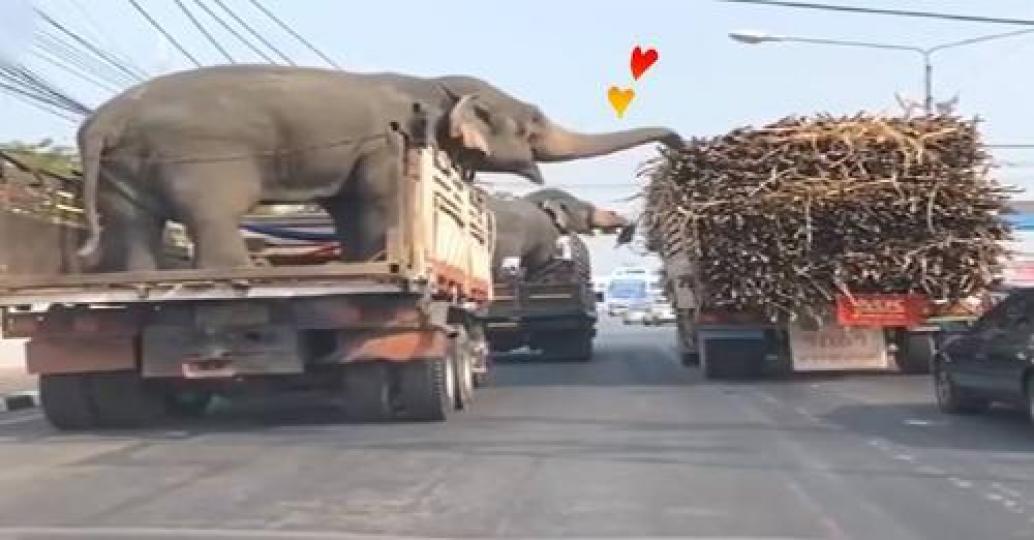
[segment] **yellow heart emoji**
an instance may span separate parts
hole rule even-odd
[[[634,90],[630,88],[626,89],[622,89],[612,85],[608,90],[607,96],[610,103],[619,118],[622,118],[625,111],[635,96]]]

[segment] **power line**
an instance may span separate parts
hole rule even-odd
[[[174,0],[177,5],[199,31],[231,64],[235,64],[236,62],[233,58],[204,26],[200,22],[181,0]]]
[[[124,48],[119,47],[114,39],[109,36],[102,30],[90,11],[85,8],[79,0],[66,0],[79,14],[80,20],[84,21],[93,31],[93,35],[98,42],[107,42],[110,49],[114,49],[112,56],[121,62],[136,75],[138,80],[143,80],[149,78],[149,74],[125,54]]]
[[[130,4],[160,33],[182,54],[192,62],[197,67],[202,67],[202,64],[192,55],[144,9],[138,4],[137,0],[129,0]]]
[[[58,57],[54,57],[52,52],[39,48],[33,48],[30,53],[47,63],[59,68],[99,88],[115,93],[119,92],[118,88],[97,79],[64,60]]]
[[[54,56],[65,60],[94,76],[102,78],[107,82],[118,87],[129,86],[137,82],[123,73],[97,58],[89,52],[63,40],[59,35],[55,35],[45,30],[41,30],[36,34],[37,41],[36,46]]]
[[[226,31],[230,33],[251,50],[268,62],[272,64],[276,63],[271,57],[238,32],[201,0],[194,0],[195,4],[205,11],[208,15],[219,23]]]
[[[73,123],[79,123],[80,120],[69,115],[63,112],[56,107],[45,103],[38,100],[33,96],[19,89],[0,82],[0,90],[14,98],[38,109]]]
[[[285,62],[289,65],[296,66],[295,62],[284,53],[276,47],[228,7],[224,4],[223,0],[213,0],[215,3],[240,25],[248,31],[252,36],[275,53]]]
[[[34,8],[36,13],[57,30],[71,38],[91,52],[127,75],[132,79],[138,81],[142,80],[140,77],[122,63],[80,36],[59,23],[44,12],[38,8]],[[135,0],[130,1],[135,3]]]
[[[820,10],[847,12],[880,15],[885,15],[958,21],[1017,25],[1034,26],[1034,20],[966,15],[936,12],[871,8],[862,7],[779,0],[716,0],[725,3],[737,3]]]
[[[43,103],[80,115],[89,114],[92,110],[61,91],[28,68],[22,65],[0,65],[0,82],[6,82],[5,87],[10,91],[14,91],[39,103]]]
[[[340,70],[340,66],[307,40],[268,10],[257,0],[249,0],[251,3],[284,30],[290,34],[296,39],[303,44],[311,51],[319,56],[326,62],[333,67]]]

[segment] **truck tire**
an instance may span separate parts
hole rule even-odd
[[[455,377],[455,408],[460,411],[469,408],[473,400],[474,388],[474,346],[469,339],[466,331],[462,330],[454,339],[454,345],[452,353],[454,364],[453,372]]]
[[[706,345],[707,349],[700,357],[700,367],[706,379],[741,379],[756,378],[762,374],[764,359],[764,343],[753,340],[746,341],[742,340],[709,340]]]
[[[569,244],[571,251],[571,259],[574,263],[576,274],[580,282],[587,284],[592,283],[592,273],[590,253],[588,248],[582,239],[576,234],[569,234]],[[593,293],[593,301],[595,304],[595,296]]]
[[[934,386],[936,401],[940,411],[949,414],[974,414],[986,411],[989,406],[988,400],[967,393],[955,383],[946,369],[938,366],[934,370]]]
[[[918,333],[900,332],[897,339],[898,351],[896,359],[900,372],[908,374],[925,374],[930,372],[930,367],[936,350],[936,346],[932,335],[924,333]]]
[[[405,418],[418,421],[444,421],[456,404],[456,388],[453,364],[449,358],[430,358],[432,359],[412,360],[399,366],[399,386],[398,401]]]
[[[73,373],[71,374],[47,374],[41,375],[39,384],[41,405],[45,416],[50,424],[61,430],[75,430],[92,428],[97,424],[95,411],[91,398],[89,382],[89,374]]]
[[[149,388],[135,370],[92,373],[90,376],[90,385],[92,400],[94,404],[98,426],[109,428],[135,428],[146,427],[161,419],[165,412],[164,396],[157,389]]]
[[[374,422],[387,420],[391,418],[392,414],[389,371],[389,366],[382,362],[358,362],[346,365],[343,369],[342,389],[343,407],[349,419],[362,422]]]

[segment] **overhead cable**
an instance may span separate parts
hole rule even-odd
[[[281,28],[287,32],[330,65],[335,68],[340,70],[341,68],[337,63],[330,58],[274,14],[263,6],[258,0],[249,0],[254,6],[260,10],[269,18],[277,24]]]
[[[807,9],[859,13],[863,14],[884,15],[906,17],[935,19],[959,21],[1030,26],[1034,26],[1034,20],[1013,18],[993,17],[922,11],[889,9],[814,3],[806,2],[779,0],[716,0],[720,2],[748,4]]]
[[[297,64],[283,52],[275,46],[260,33],[240,17],[221,0],[213,0],[217,5],[261,43],[271,50],[286,63],[292,66]]]
[[[50,25],[62,33],[68,36],[100,58],[104,60],[133,79],[139,81],[142,79],[129,68],[121,62],[83,38],[60,23],[55,20],[40,9],[35,8],[35,12]],[[135,3],[135,0],[130,1]]]
[[[174,0],[176,4],[198,30],[209,42],[215,49],[219,51],[226,60],[232,64],[236,63],[232,56],[228,52],[200,22],[181,0]]]
[[[249,40],[243,36],[206,4],[200,0],[192,0],[213,19],[217,22],[228,32],[236,38],[253,52],[258,55],[271,64],[276,64],[275,60]]]
[[[147,20],[153,28],[163,35],[178,51],[197,67],[202,67],[202,64],[184,47],[155,19],[135,0],[129,0],[130,4],[135,8],[137,12]]]

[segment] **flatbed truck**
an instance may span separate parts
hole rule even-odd
[[[26,338],[27,371],[39,375],[42,407],[48,421],[61,430],[147,426],[170,414],[200,414],[214,395],[245,391],[318,390],[340,405],[347,417],[362,421],[398,419],[440,421],[456,410],[470,407],[475,386],[488,370],[484,330],[475,312],[493,296],[490,265],[495,232],[485,193],[471,184],[445,153],[424,142],[409,140],[397,133],[400,160],[398,221],[390,225],[383,255],[375,261],[302,264],[297,260],[242,269],[181,269],[140,272],[69,273],[0,273],[0,308],[4,337]],[[17,243],[7,243],[0,250],[19,250]]]

